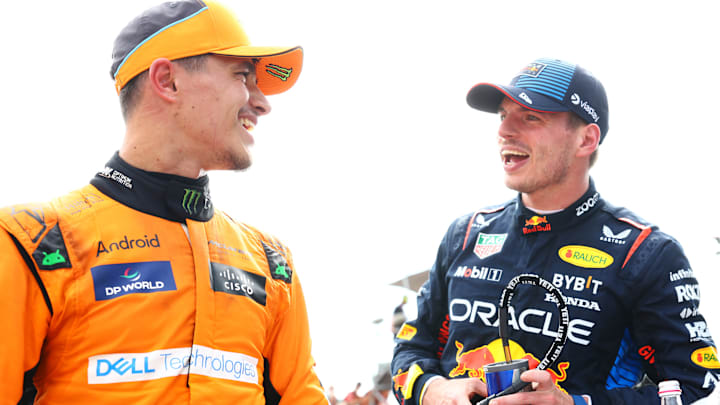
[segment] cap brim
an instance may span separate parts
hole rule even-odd
[[[256,71],[258,82],[258,86],[265,95],[271,95],[281,93],[292,87],[301,73],[303,60],[303,52],[302,47],[298,46],[294,47],[272,47],[250,46],[241,46],[220,50],[210,51],[210,53],[224,55],[253,58],[259,59],[256,67]]]
[[[482,111],[493,113],[497,113],[502,100],[506,97],[510,99],[514,102],[528,109],[540,112],[558,112],[569,111],[569,109],[560,103],[544,95],[526,89],[510,86],[505,86],[488,83],[481,83],[476,85],[468,92],[466,100],[471,107]]]

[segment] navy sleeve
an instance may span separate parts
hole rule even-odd
[[[404,324],[397,336],[391,368],[393,376],[393,392],[400,404],[407,405],[420,404],[423,387],[430,378],[443,374],[439,360],[447,340],[449,318],[447,307],[447,286],[445,278],[451,261],[462,247],[462,236],[464,232],[463,221],[456,221],[448,230],[438,250],[436,260],[429,274],[429,279],[420,290],[417,300],[417,318]]]
[[[705,320],[699,311],[700,290],[688,261],[680,245],[672,237],[654,231],[625,269],[636,282],[637,299],[632,308],[632,321],[630,332],[636,353],[640,354],[644,371],[654,383],[670,379],[679,380],[683,394],[683,403],[691,403],[710,394],[718,378],[720,365],[717,358],[717,351]],[[652,385],[640,388],[618,388],[592,394],[594,403],[633,404],[658,404],[657,388]]]

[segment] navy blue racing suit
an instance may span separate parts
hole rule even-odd
[[[657,388],[651,384],[637,384],[646,376],[654,383],[668,379],[680,380],[684,403],[689,403],[710,393],[720,377],[717,351],[704,319],[699,312],[699,286],[679,242],[625,209],[612,206],[600,197],[591,179],[589,189],[579,200],[561,212],[543,215],[527,209],[519,197],[503,205],[460,217],[449,228],[441,244],[428,280],[418,294],[418,319],[405,323],[397,336],[392,366],[393,392],[403,405],[420,404],[428,381],[435,376],[450,378],[475,377],[484,379],[482,365],[505,360],[497,328],[499,296],[509,281],[521,273],[534,273],[556,286],[562,293],[569,310],[570,319],[567,341],[561,355],[549,370],[556,384],[578,403],[585,403],[580,395],[588,395],[593,404],[658,404]],[[513,358],[527,358],[532,369],[543,358],[558,330],[559,315],[554,297],[543,289],[521,284],[510,302],[510,345]]]

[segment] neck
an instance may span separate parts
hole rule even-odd
[[[142,170],[176,175],[189,178],[197,178],[205,174],[201,166],[192,156],[198,156],[191,149],[190,145],[186,145],[179,129],[175,130],[167,125],[168,120],[165,124],[153,125],[155,121],[147,119],[149,117],[140,117],[128,121],[125,136],[119,151],[120,157],[131,165]]]
[[[579,199],[587,190],[589,186],[589,174],[587,173],[583,176],[578,176],[575,178],[569,178],[561,184],[558,184],[528,193],[521,193],[523,204],[527,207],[532,207],[537,210],[548,211],[552,211],[563,210]]]

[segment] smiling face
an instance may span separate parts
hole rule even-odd
[[[499,112],[502,121],[498,133],[498,143],[505,173],[505,186],[529,196],[559,192],[570,181],[569,176],[578,171],[579,165],[577,154],[579,128],[571,127],[568,112],[552,113],[543,113],[530,110],[506,98],[500,103]]]
[[[190,150],[182,152],[195,158],[204,170],[242,170],[248,168],[252,162],[249,148],[255,143],[250,132],[258,122],[258,117],[269,113],[271,109],[270,104],[258,87],[254,63],[251,59],[216,55],[209,55],[205,65],[197,71],[190,71],[180,68],[177,74],[177,87],[181,94],[179,108],[176,115],[182,131],[189,140],[186,144]]]

